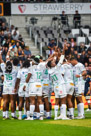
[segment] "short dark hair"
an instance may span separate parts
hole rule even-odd
[[[77,59],[75,56],[71,56],[70,61],[74,60],[78,60]]]
[[[35,57],[34,59],[35,63],[39,64],[38,63],[40,62],[38,58]]]
[[[6,73],[11,73],[12,71],[12,64],[9,60],[6,64]]]
[[[14,59],[13,57],[13,65],[16,66],[19,64],[19,60],[16,56]]]
[[[23,63],[23,67],[26,68],[30,67],[30,61],[29,60],[25,60]]]
[[[51,61],[48,61],[47,65],[50,69],[51,67]]]

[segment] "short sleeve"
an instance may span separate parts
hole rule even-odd
[[[32,75],[33,66],[32,66],[28,68],[28,74],[31,73]]]
[[[4,73],[5,71],[5,63],[1,63],[1,69]]]
[[[61,66],[61,70],[60,68],[61,72],[61,74],[65,75],[63,74],[65,74],[65,70],[64,66]]]
[[[38,69],[45,69],[46,67],[47,62],[43,62],[39,63],[38,67],[40,68]]]
[[[17,75],[17,79],[18,77],[20,80],[21,76],[21,71],[19,70]]]
[[[83,64],[80,64],[79,67],[81,72],[85,71],[86,70]]]

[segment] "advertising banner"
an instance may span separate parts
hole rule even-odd
[[[23,3],[12,3],[11,6],[11,14],[21,15],[25,14],[30,15],[37,14],[35,15],[39,14],[37,15],[44,14],[44,15],[48,14],[46,15],[55,14],[53,15],[57,14],[61,14],[63,10],[64,11],[65,11],[66,14],[75,14],[75,11],[78,10],[80,14],[91,14],[91,3],[56,3],[58,4],[54,3],[56,4],[52,3],[51,4],[41,3],[43,4],[38,3],[34,4],[31,4],[27,3],[29,4]]]

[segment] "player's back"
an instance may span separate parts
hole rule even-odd
[[[67,64],[63,64],[62,66],[64,70],[64,77],[65,83],[71,82],[72,84],[73,82],[73,69],[71,64],[69,63],[65,63]]]

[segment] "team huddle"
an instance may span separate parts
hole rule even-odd
[[[74,101],[76,98],[78,113],[77,119],[81,119],[85,118],[84,113],[84,104],[82,98],[84,91],[85,82],[86,70],[83,64],[79,63],[74,57],[66,57],[65,54],[66,45],[65,44],[62,53],[58,50],[51,55],[48,59],[44,61],[41,57],[42,56],[32,56],[30,60],[28,60],[28,59],[23,62],[22,67],[17,66],[19,62],[18,58],[14,58],[13,60],[10,60],[9,56],[10,48],[7,54],[6,59],[7,59],[6,64],[2,61],[2,58],[0,54],[0,58],[1,68],[2,69],[4,77],[3,88],[3,119],[5,119],[9,118],[8,112],[9,110],[9,103],[11,107],[11,115],[13,119],[17,119],[16,112],[16,105],[17,97],[19,97],[19,115],[18,119],[22,121],[22,113],[23,107],[25,107],[26,113],[26,119],[24,120],[32,120],[36,119],[43,120],[45,116],[45,118],[50,119],[51,117],[51,103],[50,99],[51,97],[51,93],[54,92],[55,94],[55,99],[54,116],[55,114],[54,120],[56,120],[60,119],[65,120],[74,119],[74,110],[75,106]],[[60,114],[58,117],[58,110],[60,106]],[[66,113],[66,106],[68,110],[67,116]]]

